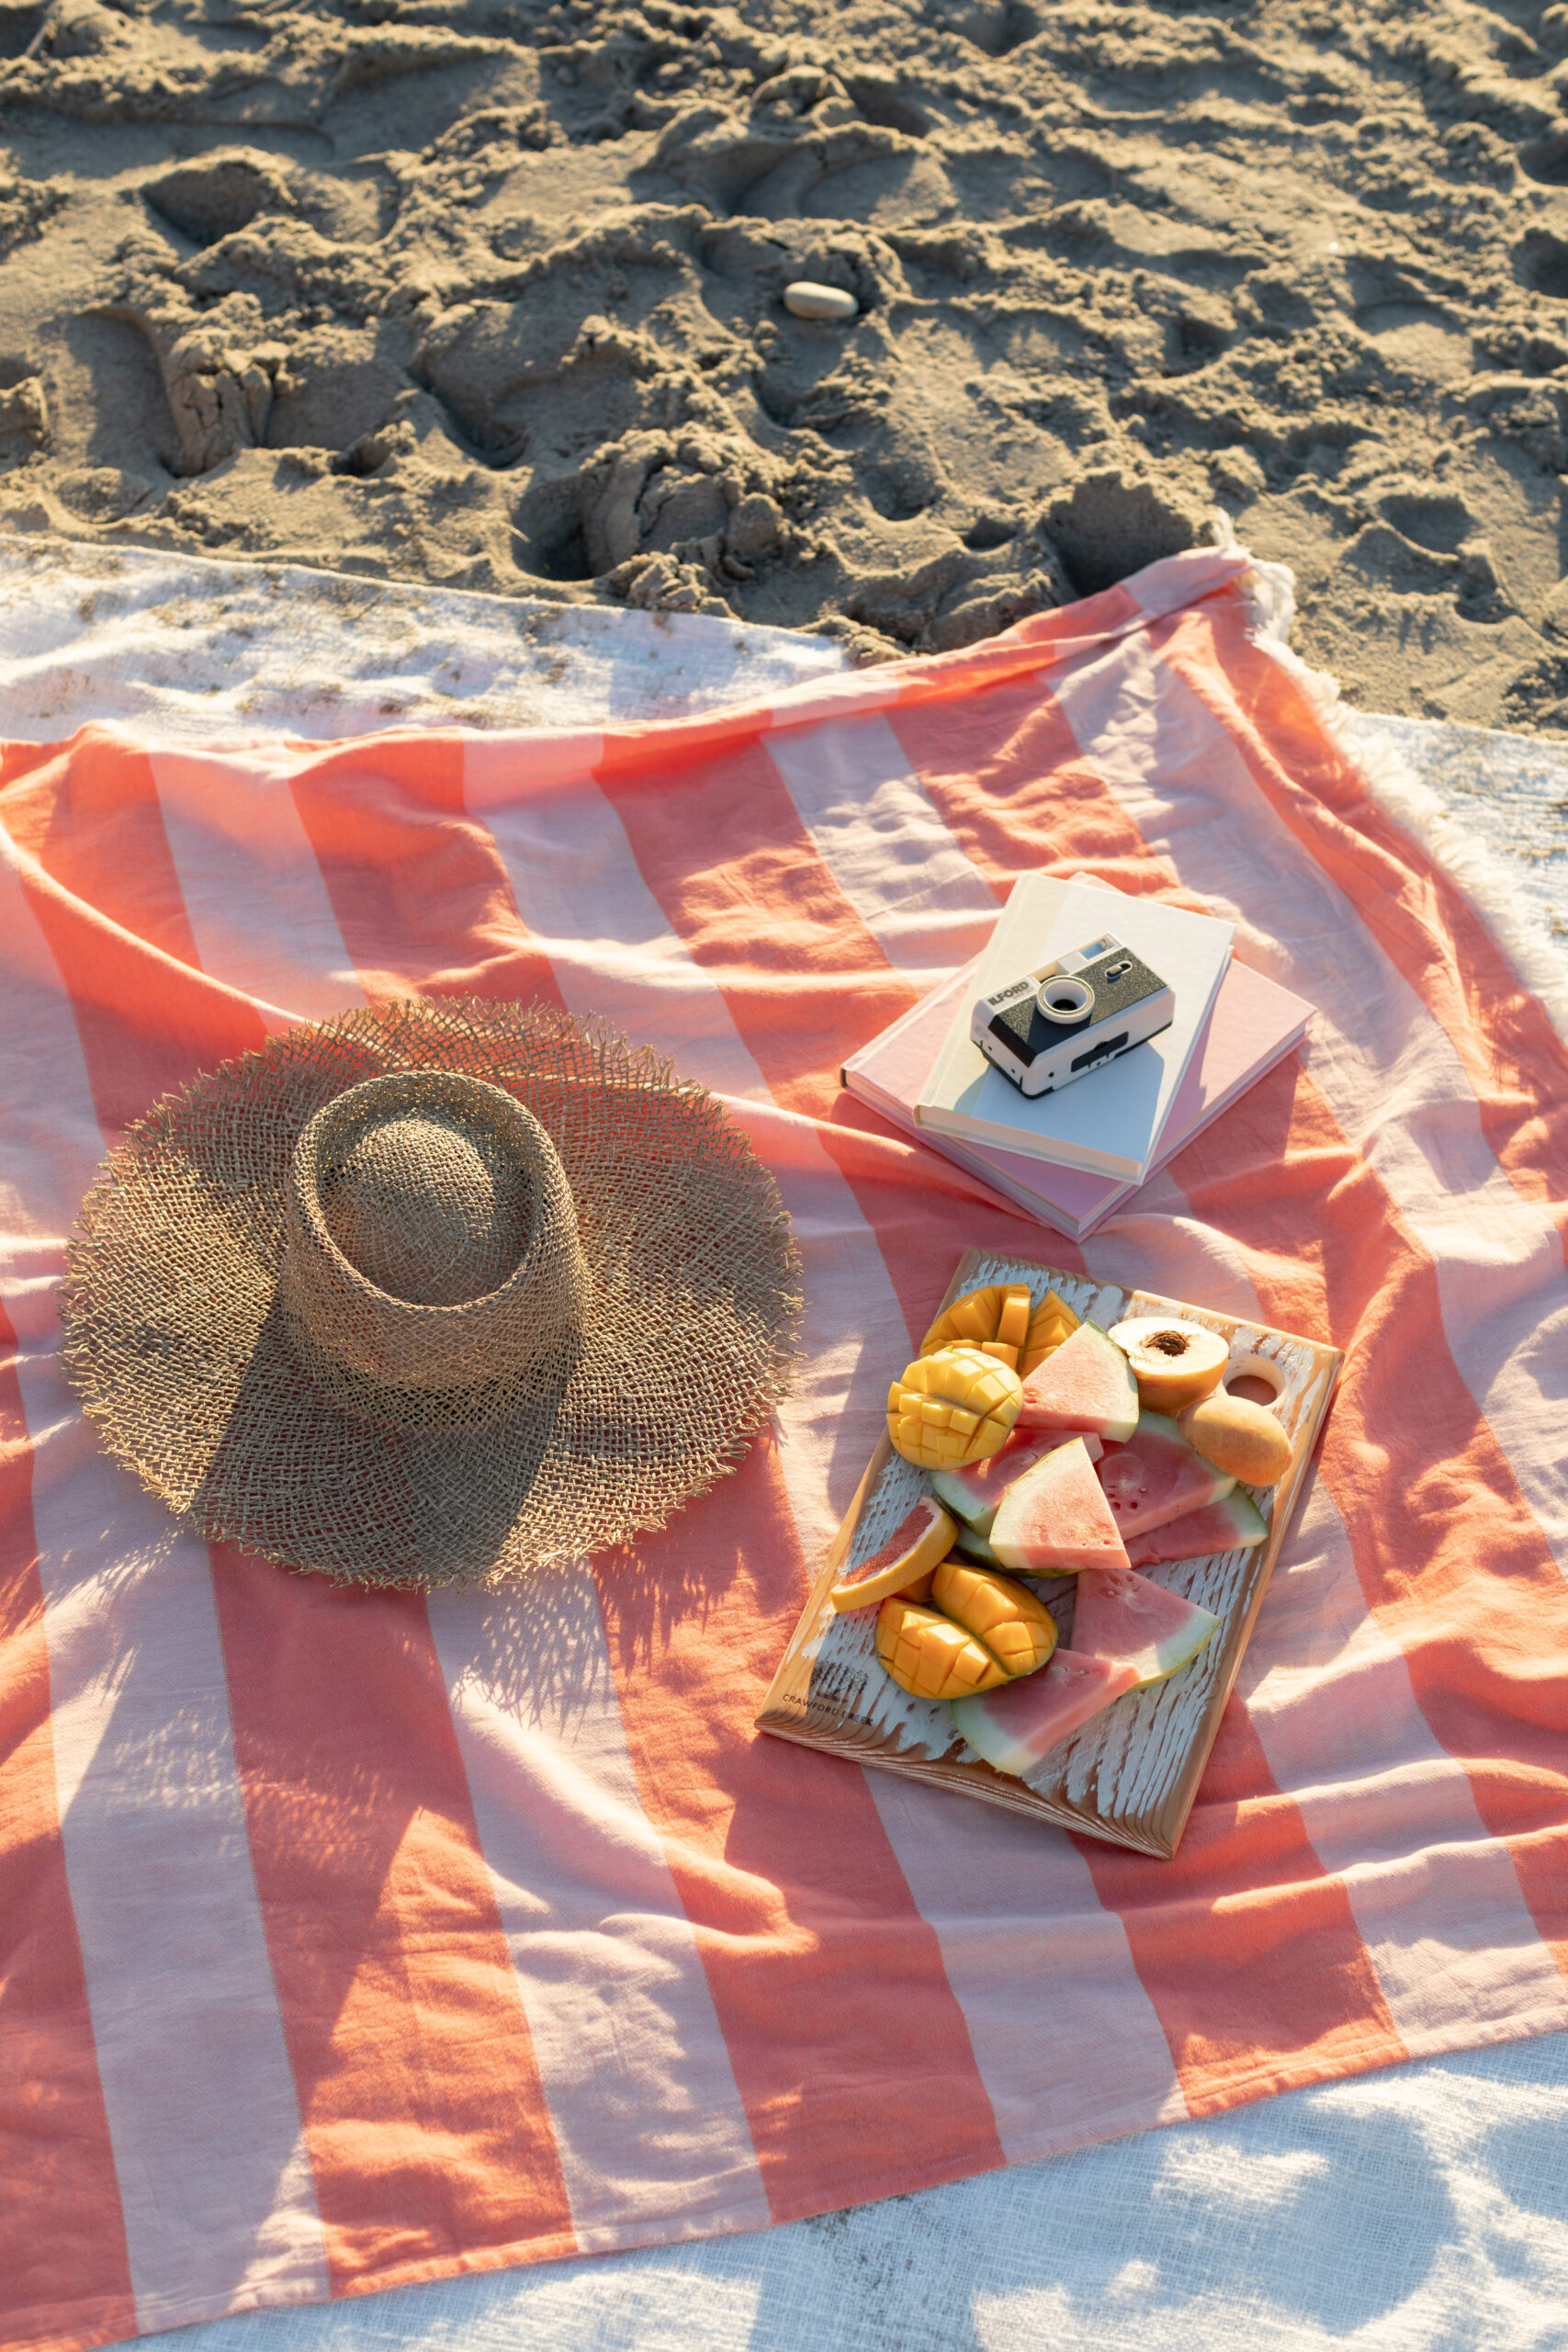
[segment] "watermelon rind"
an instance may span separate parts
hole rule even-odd
[[[986,1460],[953,1469],[932,1470],[928,1474],[931,1487],[945,1508],[962,1522],[987,1535],[1005,1490],[1049,1452],[1069,1441],[1069,1431],[1033,1430],[1024,1432],[1015,1430],[1001,1449]],[[1098,1437],[1088,1439],[1091,1459],[1098,1458],[1101,1447]]]
[[[1141,1411],[1132,1438],[1104,1454],[1096,1471],[1124,1540],[1150,1531],[1229,1494],[1237,1482],[1203,1457],[1170,1417],[1147,1409]]]
[[[1127,1543],[1128,1565],[1141,1568],[1254,1547],[1265,1541],[1269,1522],[1245,1490],[1238,1487],[1222,1499],[1187,1513],[1151,1532],[1132,1535]]]
[[[989,1532],[989,1539],[1000,1560],[1010,1568],[1038,1575],[1069,1575],[1089,1568],[1127,1566],[1125,1549],[1082,1437],[1075,1437],[1053,1450],[1006,1490]]]
[[[1004,1566],[986,1534],[960,1521],[953,1542],[953,1550],[978,1565],[1000,1568]]]
[[[1136,1690],[1169,1678],[1190,1661],[1210,1639],[1222,1622],[1213,1612],[1128,1568],[1088,1573],[1078,1579],[1075,1597],[1074,1638],[1088,1653],[1130,1663],[1137,1671]]]
[[[1000,1773],[1021,1778],[1111,1702],[1133,1687],[1134,1670],[1125,1664],[1059,1647],[1043,1669],[987,1693],[968,1695],[949,1702],[957,1729],[975,1754]]]
[[[1127,1357],[1101,1327],[1087,1319],[1023,1382],[1023,1396],[1016,1424],[1018,1428],[1060,1428],[1080,1432],[1091,1431],[1106,1441],[1125,1442],[1136,1429],[1139,1408],[1136,1384]]]

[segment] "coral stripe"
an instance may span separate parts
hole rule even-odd
[[[32,1450],[15,1372],[15,1334],[0,1308],[0,1761],[6,1800],[0,1811],[0,1923],[6,1941],[0,1966],[0,2278],[6,2282],[0,2346],[26,2346],[64,2336],[106,2340],[135,2332],[136,2321],[125,2232],[59,1819],[50,1713],[51,1684],[31,1502]]]
[[[695,1518],[642,1544],[635,1566],[601,1560],[595,1572],[645,1808],[661,1828],[684,1907],[696,1931],[775,2221],[996,2166],[1004,2160],[962,2012],[946,1981],[936,1937],[916,1908],[859,1770],[751,1734],[750,1722],[800,1605],[806,1581],[775,1456],[761,1442]]]
[[[486,829],[468,816],[463,800],[463,744],[457,736],[382,738],[374,747],[346,746],[302,762],[291,779],[296,808],[315,854],[342,938],[367,997],[374,1002],[413,993],[474,994],[499,1000],[558,999],[547,964],[525,936],[499,854]]]
[[[891,965],[825,865],[772,761],[756,742],[738,742],[723,754],[682,766],[652,792],[641,775],[644,744],[608,735],[596,780],[622,822],[642,876],[694,961],[716,978],[742,1040],[781,1106],[819,1115],[831,1105],[841,1062],[915,1001],[915,991]]]
[[[423,1597],[341,1590],[318,1578],[292,1577],[234,1551],[214,1548],[213,1566],[250,1846],[335,2290],[409,2280],[462,2258],[513,2259],[576,2251],[576,2240],[534,2053],[472,1808]]]
[[[21,887],[69,991],[101,1127],[111,1136],[198,1069],[262,1043],[265,1029],[246,999],[201,975],[168,848],[148,756],[99,729],[89,729],[70,748],[0,794],[0,818],[14,842]]]

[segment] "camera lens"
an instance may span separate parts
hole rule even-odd
[[[1093,1007],[1094,992],[1089,985],[1079,978],[1060,976],[1048,978],[1041,983],[1038,994],[1039,1008],[1045,1016],[1063,1025],[1077,1025],[1087,1019]]]

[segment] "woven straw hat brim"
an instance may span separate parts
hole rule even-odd
[[[483,1585],[652,1532],[738,1462],[790,1375],[799,1271],[774,1183],[711,1094],[674,1080],[666,1063],[549,1007],[412,1000],[292,1031],[169,1097],[132,1128],[85,1202],[64,1291],[65,1363],[107,1446],[199,1532],[284,1565],[370,1586]],[[455,1071],[502,1089],[537,1117],[554,1144],[574,1200],[590,1306],[561,1377],[547,1392],[509,1398],[504,1382],[488,1382],[435,1429],[397,1426],[397,1411],[366,1419],[332,1402],[305,1366],[279,1293],[286,1177],[299,1135],[316,1112],[367,1079],[429,1068]]]

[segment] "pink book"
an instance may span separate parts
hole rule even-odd
[[[958,1002],[973,984],[977,960],[931,992],[843,1065],[841,1084],[900,1128],[964,1167],[1040,1221],[1082,1239],[1140,1188],[1134,1183],[962,1140],[915,1123],[912,1107],[949,1031]],[[1223,978],[1209,1021],[1175,1096],[1149,1174],[1154,1173],[1302,1039],[1314,1011],[1306,1002],[1233,959]]]

